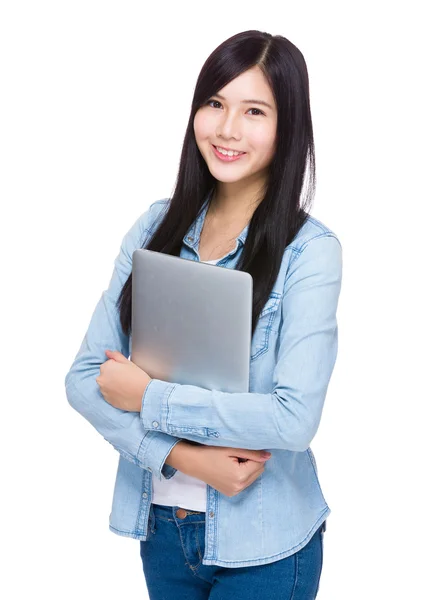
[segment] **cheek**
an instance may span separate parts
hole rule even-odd
[[[262,130],[254,133],[251,138],[252,147],[254,147],[258,155],[260,155],[263,160],[266,160],[273,156],[275,148],[275,132],[272,130]]]
[[[209,137],[212,129],[212,123],[211,119],[208,119],[206,115],[200,111],[198,111],[195,116],[193,123],[193,127],[196,140],[198,143],[204,140]]]

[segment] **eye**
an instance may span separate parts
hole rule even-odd
[[[210,105],[211,103],[220,104],[222,104],[219,101],[215,100],[208,100],[206,104]]]
[[[247,112],[252,111],[257,111],[258,114],[255,114],[251,116],[258,116],[260,115],[259,114],[266,115],[265,114],[265,113],[259,109],[255,108],[252,108]],[[206,104],[209,105],[214,104],[218,104],[221,106],[222,106],[220,102],[216,100],[211,99],[209,100],[208,100]],[[215,108],[213,105],[212,108]]]
[[[263,111],[259,110],[261,109],[254,108],[252,108],[248,110],[250,110],[259,111],[257,112],[261,114],[264,115]],[[255,115],[253,116],[257,116],[259,115]]]

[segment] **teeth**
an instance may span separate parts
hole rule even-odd
[[[221,154],[231,156],[229,157],[236,156],[244,153],[241,152],[231,151],[229,151],[222,149],[224,148],[216,147],[217,149]]]

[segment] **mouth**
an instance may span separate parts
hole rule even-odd
[[[223,162],[233,162],[237,160],[240,160],[246,153],[244,152],[240,154],[229,156],[231,155],[226,155],[219,151],[215,145],[211,144],[212,147],[214,152],[215,156]]]

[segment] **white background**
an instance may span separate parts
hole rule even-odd
[[[0,6],[0,94],[2,322],[1,505],[0,536],[3,551],[2,598],[86,599],[147,598],[138,542],[111,534],[108,524],[118,453],[67,402],[63,383],[102,291],[107,287],[123,236],[135,220],[155,200],[172,194],[195,81],[204,61],[219,43],[236,33],[253,28],[284,36],[298,46],[308,63],[317,160],[317,192],[312,214],[332,228],[341,240],[344,253],[343,285],[339,303],[339,354],[329,389],[320,428],[312,444],[325,497],[332,511],[327,530],[319,600],[408,599],[423,597],[422,405],[423,401],[422,187],[423,93],[418,2],[262,2],[154,3],[83,0],[29,2],[6,0]]]

